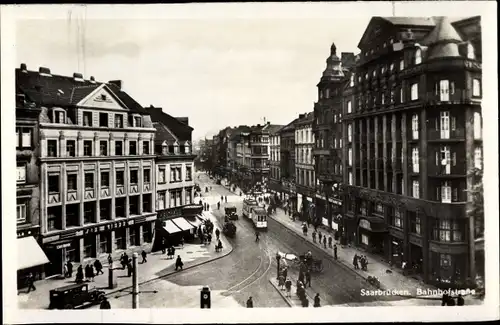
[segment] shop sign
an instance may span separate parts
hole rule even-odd
[[[369,221],[365,219],[361,219],[359,222],[359,227],[366,229],[371,231],[372,229],[371,230],[370,222]]]
[[[71,247],[71,243],[69,242],[67,243],[65,243],[57,245],[56,246],[55,248],[58,249],[66,248]]]
[[[182,212],[181,208],[169,208],[171,209],[167,209],[159,211],[158,212],[158,219],[166,219],[173,216],[179,216],[183,213]]]
[[[116,221],[118,222],[113,222],[105,225],[90,227],[83,230],[82,235],[86,235],[88,234],[102,232],[124,227],[128,225],[128,221]]]
[[[55,235],[57,236],[54,236],[43,238],[42,242],[45,243],[51,242],[54,241],[59,240],[60,236],[59,235]]]

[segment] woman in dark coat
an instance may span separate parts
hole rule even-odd
[[[78,265],[80,266],[77,269],[76,277],[75,281],[76,283],[80,283],[83,282],[84,275],[83,273],[83,269],[82,265]]]

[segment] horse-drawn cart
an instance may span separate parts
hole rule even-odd
[[[296,256],[296,254],[279,252],[278,253],[283,261],[290,261],[306,270],[313,272],[322,272],[324,268],[322,261],[318,259],[314,259],[310,253],[305,254]]]

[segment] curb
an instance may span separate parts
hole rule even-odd
[[[195,263],[186,267],[181,271],[180,272],[209,263],[227,256],[234,250],[233,246],[229,244],[230,245],[230,249],[229,249],[224,253],[212,259],[211,259],[197,263]],[[164,274],[160,276],[156,276],[152,278],[139,283],[139,285],[142,285],[168,276],[179,273],[179,271],[175,271],[175,270],[168,273]],[[133,287],[132,285],[130,286],[105,293],[105,296],[107,296],[127,290],[131,289]]]
[[[272,285],[279,293],[284,300],[288,305],[288,306],[292,308],[293,306],[293,304],[291,302],[276,285],[271,278],[269,281]]]

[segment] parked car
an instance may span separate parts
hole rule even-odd
[[[49,309],[73,309],[85,305],[92,305],[101,303],[105,297],[105,292],[94,288],[89,289],[88,283],[81,283],[79,284],[74,284],[57,288],[50,291],[50,300]]]
[[[225,207],[225,219],[230,220],[238,220],[239,218],[237,214],[237,210],[235,206],[231,206],[229,207]]]

